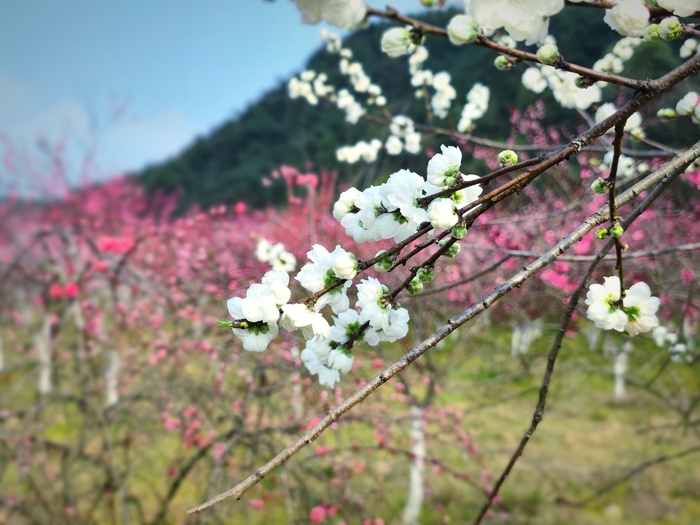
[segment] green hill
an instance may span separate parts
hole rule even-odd
[[[256,207],[282,202],[286,198],[282,184],[264,187],[260,181],[283,163],[302,168],[312,159],[314,168],[329,168],[337,170],[341,181],[351,180],[363,184],[403,167],[424,170],[425,158],[421,155],[381,156],[373,166],[362,163],[351,165],[337,163],[334,150],[339,146],[372,137],[386,138],[387,130],[364,120],[353,127],[345,123],[343,113],[328,102],[311,107],[305,100],[290,100],[285,82],[267,93],[238,116],[198,140],[177,157],[147,168],[136,176],[149,191],[160,190],[180,192],[180,209],[196,204],[203,207],[243,200]],[[458,120],[465,94],[477,80],[491,87],[491,102],[487,115],[477,122],[478,134],[494,139],[507,138],[509,131],[509,109],[534,102],[537,96],[523,88],[520,82],[523,65],[510,72],[500,72],[493,65],[495,53],[475,46],[452,46],[446,38],[428,37],[425,44],[431,54],[424,67],[436,71],[448,70],[458,94],[452,112],[445,121],[437,123],[444,127],[454,126]],[[424,115],[423,103],[415,99],[410,83],[406,59],[390,59],[380,51],[380,36],[388,24],[372,23],[366,28],[350,35],[345,42],[372,80],[383,88],[390,112],[410,115],[420,122]],[[555,37],[565,59],[588,66],[616,41],[616,35],[603,23],[601,14],[595,9],[566,8],[565,12],[552,19],[550,31]],[[627,66],[630,76],[644,79],[679,61],[675,50],[664,44],[643,44]],[[326,72],[332,85],[346,85],[338,70],[338,57],[327,53],[322,48],[309,59],[306,69]],[[542,96],[546,104],[548,123],[574,130],[581,120],[575,111],[561,109],[547,92]],[[425,13],[421,18],[433,24],[445,26],[454,11]],[[436,147],[445,140],[426,138],[424,145]]]

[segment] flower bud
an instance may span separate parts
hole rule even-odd
[[[455,243],[448,248],[448,249],[445,253],[446,256],[452,258],[456,256],[459,252],[460,248],[459,244]],[[438,242],[438,246],[443,247],[450,240],[447,238],[445,238]]]
[[[594,79],[588,77],[582,76],[578,76],[575,80],[575,84],[577,88],[582,89],[586,89],[591,86],[596,82]]]
[[[499,163],[503,166],[508,166],[516,164],[518,161],[518,155],[514,151],[510,150],[505,150],[499,153],[498,158]]]
[[[661,39],[668,41],[673,40],[679,38],[682,34],[682,28],[678,18],[674,16],[662,20],[658,26],[658,33]]]
[[[595,232],[595,236],[598,240],[602,240],[605,239],[608,235],[608,230],[605,228],[600,228]]]
[[[414,295],[419,292],[423,290],[423,282],[415,278],[411,280],[407,286],[407,289],[410,295]]]
[[[657,111],[657,117],[663,120],[666,120],[674,118],[677,116],[675,110],[671,108],[662,108]]]
[[[561,56],[556,45],[552,44],[545,44],[539,48],[537,52],[537,58],[540,63],[544,65],[553,65],[561,60]]]
[[[623,228],[619,223],[615,223],[609,230],[610,235],[611,235],[616,238],[620,238],[624,232]]]
[[[384,32],[381,39],[381,48],[386,54],[392,58],[395,58],[409,53],[412,49],[413,45],[410,33],[407,29],[399,27],[395,27]]]
[[[383,257],[375,263],[374,268],[379,272],[387,272],[392,267],[393,263],[390,257]],[[374,256],[376,257],[381,254],[386,252],[386,250],[381,250]]]
[[[479,27],[476,21],[468,15],[455,15],[450,21],[447,27],[448,38],[455,45],[461,45],[467,43],[471,43],[475,41],[478,35]]]
[[[658,24],[651,24],[645,28],[644,32],[643,37],[647,42],[652,42],[660,39],[659,28]]]
[[[332,269],[335,275],[340,279],[353,279],[357,273],[357,260],[354,254],[347,252],[343,252],[332,260]]]
[[[454,226],[452,230],[452,236],[457,239],[462,239],[466,236],[467,230],[467,228],[463,226]]]
[[[516,61],[510,57],[505,55],[499,55],[494,61],[494,65],[499,71],[504,71],[512,69],[515,65]]]
[[[431,266],[428,270],[428,268],[422,267],[418,269],[417,276],[418,279],[423,282],[429,282],[433,280],[435,276],[434,270]]]
[[[607,193],[608,190],[606,182],[601,178],[600,177],[594,181],[591,185],[591,188],[593,192],[597,194],[602,194],[600,195]]]

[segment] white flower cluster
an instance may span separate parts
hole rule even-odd
[[[333,387],[343,373],[351,371],[353,361],[351,350],[353,342],[363,340],[371,345],[398,340],[407,334],[409,317],[408,311],[387,297],[388,290],[375,278],[364,279],[357,286],[358,298],[355,309],[351,309],[347,292],[357,274],[358,264],[356,257],[339,246],[331,252],[317,243],[307,254],[310,262],[304,265],[295,278],[305,290],[314,294],[314,299],[306,302],[290,303],[289,275],[282,271],[268,271],[260,283],[254,283],[248,289],[244,298],[236,297],[228,300],[227,307],[235,321],[229,324],[247,351],[262,352],[278,334],[280,326],[290,332],[301,331],[307,343],[300,357],[311,374],[318,375],[321,385]],[[333,313],[332,324],[323,316],[322,310],[329,305]]]
[[[623,129],[629,132],[635,137],[639,138],[644,136],[644,133],[640,126],[641,126],[642,118],[640,113],[636,112],[628,118]],[[617,109],[613,103],[604,103],[596,111],[594,117],[596,123],[599,123],[615,113]],[[614,131],[612,127],[606,133],[611,133]]]
[[[456,91],[451,84],[451,76],[446,70],[433,75],[432,83],[432,87],[435,91],[431,100],[431,107],[435,116],[439,118],[446,118],[452,102],[456,97]]]
[[[618,0],[614,6],[606,11],[604,20],[612,29],[625,36],[640,37],[644,34],[644,31],[649,24],[649,18],[650,14],[645,4],[644,0]]]
[[[363,0],[294,0],[294,1],[302,15],[303,22],[307,24],[317,24],[324,20],[333,25],[343,29],[350,29],[356,27],[365,17],[367,8]]]
[[[604,277],[604,284],[592,284],[589,288],[585,302],[588,306],[587,317],[594,322],[596,327],[607,330],[613,329],[620,332],[625,332],[631,336],[650,331],[659,325],[656,313],[660,303],[659,298],[651,296],[650,288],[646,283],[638,282],[627,290],[621,302],[620,301],[621,290],[620,281],[617,276]]]
[[[554,97],[561,106],[565,108],[583,110],[587,109],[593,104],[599,102],[602,98],[602,91],[597,83],[584,89],[579,88],[576,84],[577,74],[549,67],[537,66],[529,67],[523,75],[521,81],[526,88],[536,93],[542,93],[546,87],[550,88]]]
[[[377,159],[378,153],[382,148],[382,142],[377,139],[373,139],[369,142],[365,141],[360,141],[353,145],[339,147],[336,151],[336,157],[338,161],[352,164],[362,160],[369,163],[373,162]]]
[[[288,91],[290,98],[294,99],[299,98],[304,98],[310,105],[317,105],[320,97],[325,97],[328,93],[328,89],[332,90],[333,88],[325,84],[327,76],[324,74],[319,75],[320,82],[316,82],[316,72],[312,70],[305,70],[297,76],[292,76],[288,83]],[[319,91],[315,90],[318,85]]]
[[[652,337],[657,346],[662,348],[667,346],[672,361],[677,363],[693,361],[691,352],[688,352],[688,346],[684,343],[678,341],[678,335],[674,332],[669,331],[669,329],[664,326],[658,326],[652,330]]]
[[[474,121],[480,119],[487,112],[490,96],[490,89],[486,86],[477,82],[467,94],[467,102],[463,108],[460,119],[457,125],[458,132],[464,133],[470,130]]]
[[[288,288],[289,276],[286,272],[276,271],[269,271],[264,276],[261,283],[255,283],[248,288],[245,298],[234,297],[227,301],[227,307],[230,315],[236,320],[244,321],[240,328],[233,328],[233,333],[242,341],[244,349],[249,351],[262,352],[277,335],[279,330],[277,324],[280,314],[279,308],[288,302],[292,294]]]
[[[361,62],[350,62],[353,53],[348,49],[342,48],[338,51],[341,56],[339,63],[339,67],[341,74],[347,76],[355,92],[367,94],[367,103],[371,105],[382,106],[386,105],[386,100],[379,85],[372,83],[370,77],[366,75]]]
[[[294,255],[286,250],[285,246],[281,243],[277,243],[273,245],[265,239],[262,238],[257,241],[255,255],[258,260],[270,264],[273,271],[293,272],[296,268],[296,259]]]
[[[479,179],[476,175],[464,175],[460,173],[462,156],[459,148],[442,146],[442,153],[436,155],[429,161],[427,171],[427,181],[417,174],[404,169],[392,174],[387,181],[379,186],[371,186],[360,193],[355,187],[343,192],[334,206],[333,215],[356,242],[371,242],[393,238],[395,242],[401,242],[415,232],[421,224],[427,221],[431,223],[434,228],[445,229],[455,226],[459,219],[457,211],[478,198],[482,190],[477,184],[457,191],[450,198],[434,198],[427,207],[420,204],[420,199],[456,185],[461,181],[469,181]]]
[[[363,340],[373,346],[383,342],[394,342],[407,335],[409,315],[407,310],[387,299],[388,289],[375,278],[370,277],[361,281],[357,286],[357,298],[356,309],[347,309],[334,317],[329,337],[308,341],[301,355],[302,361],[312,375],[318,375],[319,383],[332,388],[340,379],[340,373],[347,373],[352,369],[353,359],[350,349],[353,342]]]
[[[502,27],[506,30],[511,37],[518,41],[525,41],[527,45],[543,41],[548,31],[549,18],[559,12],[564,6],[564,0],[540,0],[536,1],[510,0],[465,0],[465,13],[469,16],[488,33],[492,32]]]
[[[642,38],[630,37],[625,37],[618,41],[610,52],[594,63],[593,69],[602,72],[611,72],[617,74],[621,73],[624,69],[624,63],[633,57],[635,49],[644,41]],[[598,81],[598,84],[602,87],[606,86],[607,82]]]
[[[419,46],[409,59],[409,72],[411,76],[411,85],[417,88],[416,93],[416,97],[420,99],[426,96],[426,88],[432,88],[434,93],[430,101],[432,111],[437,118],[446,118],[450,107],[453,101],[456,97],[456,91],[451,84],[451,75],[447,72],[442,72],[434,73],[430,70],[423,68],[423,64],[428,57],[428,50],[423,46]]]
[[[398,155],[403,151],[416,155],[420,152],[421,140],[421,134],[415,131],[413,120],[406,116],[401,115],[397,115],[393,117],[389,127],[390,134],[385,143],[386,152],[390,155]]]

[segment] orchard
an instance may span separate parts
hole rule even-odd
[[[260,176],[260,186],[284,186],[285,206],[257,208],[242,200],[203,209],[178,210],[176,193],[148,192],[129,176],[71,189],[66,183],[63,142],[45,143],[46,165],[8,140],[2,142],[5,173],[64,191],[39,202],[9,194],[0,204],[0,480],[0,523],[402,523],[696,523],[700,516],[700,379],[697,348],[700,157],[700,3],[696,0],[543,1],[466,0],[443,27],[365,0],[294,0],[304,24],[324,24],[320,39],[336,75],[306,68],[287,81],[288,97],[322,111],[341,111],[352,140],[334,151],[338,163],[372,175],[352,184],[312,158],[303,166],[284,165]],[[384,23],[376,48],[405,68],[422,115],[410,114],[369,74],[340,35]],[[549,22],[582,10],[595,13],[617,40],[605,53],[580,64],[567,61],[565,49],[578,43],[558,41],[549,32]],[[432,70],[429,42],[443,40],[467,54],[481,48],[491,54],[466,91],[456,90],[450,70]],[[640,78],[626,66],[639,50],[672,54],[676,64],[653,78]],[[536,101],[496,100],[483,75],[512,76]],[[496,104],[508,106],[508,138],[481,134]],[[571,114],[573,128],[549,123],[546,101]],[[448,10],[444,1],[421,0],[415,7]],[[396,171],[381,171],[386,159],[406,163]]]

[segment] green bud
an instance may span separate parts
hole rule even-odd
[[[600,177],[594,181],[591,185],[591,188],[593,192],[597,194],[602,194],[600,195],[607,193],[608,189],[606,182],[601,178]]]
[[[429,8],[434,6],[435,2],[435,0],[420,0],[421,4],[425,7],[427,7]]]
[[[410,281],[407,287],[407,289],[410,295],[414,295],[423,290],[423,284],[424,283],[419,280],[414,278],[414,279]]]
[[[500,55],[494,60],[494,64],[497,69],[501,71],[506,71],[511,69],[515,66],[515,62],[505,55]]]
[[[673,40],[679,38],[682,34],[682,28],[678,18],[674,16],[675,17],[670,17],[663,20],[661,22],[658,26],[658,34],[662,40],[668,41]]]
[[[467,231],[467,227],[456,225],[458,226],[453,227],[452,232],[452,236],[457,239],[463,239],[466,235]]]
[[[658,24],[651,24],[644,29],[643,37],[647,42],[651,42],[659,40],[660,36],[658,31],[659,27]]]
[[[540,63],[544,65],[553,65],[561,60],[561,56],[556,45],[552,44],[545,44],[539,48],[537,52],[537,58]]]
[[[460,247],[457,243],[453,243],[445,253],[446,256],[452,258],[456,256],[459,252],[460,251]],[[451,240],[449,238],[445,238],[438,242],[438,245],[441,247],[445,246],[445,244]]]
[[[434,268],[427,269],[421,266],[417,273],[417,277],[420,281],[425,282],[429,282],[433,280],[435,276]]]
[[[393,263],[390,257],[384,257],[377,261],[374,266],[378,272],[386,272],[391,268]],[[374,256],[376,257],[386,252],[386,250],[381,250]]]
[[[498,158],[499,163],[503,166],[515,165],[518,161],[518,155],[514,151],[510,150],[505,150],[499,153]]]
[[[233,328],[233,322],[231,321],[218,321],[218,326],[221,327],[229,328]]]
[[[610,235],[611,235],[616,238],[620,238],[624,232],[623,228],[619,223],[615,223],[609,230]]]
[[[582,76],[578,76],[575,80],[575,85],[580,89],[585,89],[591,86],[596,82],[595,80],[588,77]]]
[[[605,239],[608,235],[608,230],[605,228],[600,228],[595,232],[595,236],[598,240],[602,240]]]
[[[676,117],[677,115],[675,110],[671,108],[662,108],[657,111],[657,117],[663,120],[666,120],[671,119]]]

